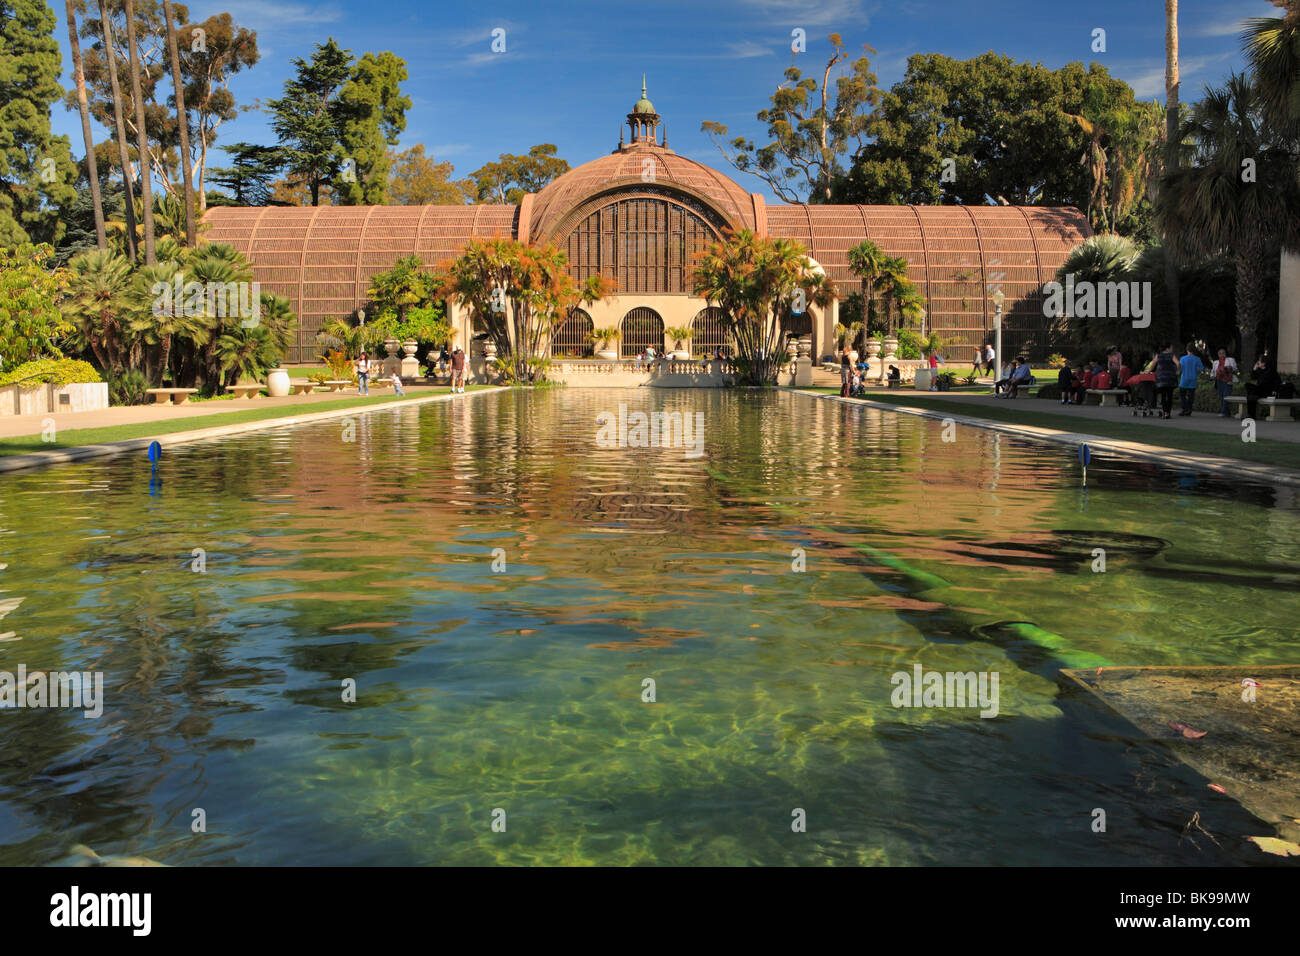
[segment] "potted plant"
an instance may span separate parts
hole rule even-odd
[[[616,327],[608,327],[593,330],[589,335],[590,340],[597,345],[595,356],[606,361],[614,361],[618,360],[618,354],[611,346],[620,336],[620,330]]]
[[[683,347],[683,341],[690,339],[691,335],[691,329],[684,327],[672,327],[665,330],[667,337],[675,342],[675,349],[672,353],[671,357],[678,360],[685,360],[690,358],[690,354],[688,350]]]
[[[956,373],[949,371],[943,371],[938,374],[935,380],[937,391],[949,391],[956,382]]]

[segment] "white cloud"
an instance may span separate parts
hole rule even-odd
[[[1180,81],[1181,99],[1190,102],[1200,99],[1200,87],[1226,79],[1226,75],[1206,76],[1206,71],[1235,56],[1235,52],[1229,51],[1206,56],[1180,58]],[[1164,62],[1160,59],[1159,65],[1147,69],[1127,80],[1139,99],[1150,99],[1154,97],[1163,97],[1165,90],[1165,73]]]
[[[290,28],[336,22],[343,17],[342,9],[332,4],[318,5],[280,0],[226,0],[221,5],[222,10],[230,13],[237,25],[263,32],[269,32],[277,29]],[[200,11],[191,10],[191,18],[201,17]]]
[[[1245,19],[1260,17],[1279,17],[1283,11],[1276,7],[1255,2],[1251,2],[1248,9],[1233,17],[1228,17],[1217,21],[1192,28],[1190,32],[1194,36],[1211,38],[1237,36],[1243,31]]]
[[[814,26],[835,25],[865,22],[879,4],[870,0],[741,0],[742,5],[752,8],[771,21],[789,22],[793,26]]]
[[[727,57],[741,59],[759,57],[770,55],[773,51],[764,45],[751,41],[727,43],[728,52]]]

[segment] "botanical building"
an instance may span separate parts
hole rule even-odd
[[[691,293],[692,260],[698,249],[741,228],[800,241],[838,287],[841,298],[859,289],[860,281],[848,269],[848,250],[868,237],[890,255],[907,258],[910,277],[926,298],[926,330],[972,345],[989,339],[994,323],[989,294],[998,287],[1005,293],[1003,336],[1005,353],[1027,349],[1037,357],[1045,328],[1041,290],[1072,247],[1090,234],[1085,215],[1073,208],[966,206],[771,205],[724,174],[668,149],[660,118],[644,93],[627,118],[628,134],[612,153],[577,167],[515,205],[427,206],[216,207],[207,211],[208,240],[230,243],[249,256],[262,287],[289,297],[300,318],[299,340],[290,361],[313,361],[318,353],[314,332],[328,319],[352,315],[365,304],[369,277],[412,253],[431,266],[455,257],[470,238],[500,236],[555,243],[567,253],[575,277],[602,272],[617,282],[617,294],[573,315],[552,341],[553,354],[578,354],[591,348],[584,335],[593,327],[619,326],[621,354],[633,355],[646,346],[664,347],[664,327],[692,327],[692,350],[699,354],[725,342],[721,317]],[[838,305],[812,311],[794,330],[811,336],[814,357],[831,352]],[[451,317],[464,343],[470,340],[469,317],[454,308]]]

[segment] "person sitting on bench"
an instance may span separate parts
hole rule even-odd
[[[898,367],[890,364],[888,374],[888,380],[892,387],[896,383],[901,384],[901,373]]]
[[[1004,377],[995,381],[995,396],[1001,396],[1002,392],[1004,388],[1009,388],[1014,374],[1019,364],[1018,360],[1013,360]]]
[[[1033,376],[1028,362],[1018,359],[1016,366],[1010,377],[1009,387],[1005,393],[1007,397],[1016,398],[1020,388],[1026,388],[1032,384]]]

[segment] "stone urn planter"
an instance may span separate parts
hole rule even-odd
[[[401,346],[404,356],[401,361],[399,373],[403,379],[419,377],[419,362],[415,355],[418,348],[418,342],[412,338],[402,342]]]
[[[892,359],[897,357],[897,352],[899,344],[899,339],[895,336],[891,335],[884,338],[882,342],[884,359]]]
[[[595,351],[595,357],[603,360],[612,362],[618,360],[618,353],[612,349],[603,349]]]
[[[921,367],[915,370],[914,383],[915,389],[924,391],[929,389],[934,376],[934,371],[927,367]]]
[[[277,368],[267,371],[267,389],[270,397],[284,397],[290,395],[290,380],[288,370],[284,368]]]
[[[880,338],[868,338],[865,345],[868,360],[876,358],[880,354],[882,347],[882,343]]]

